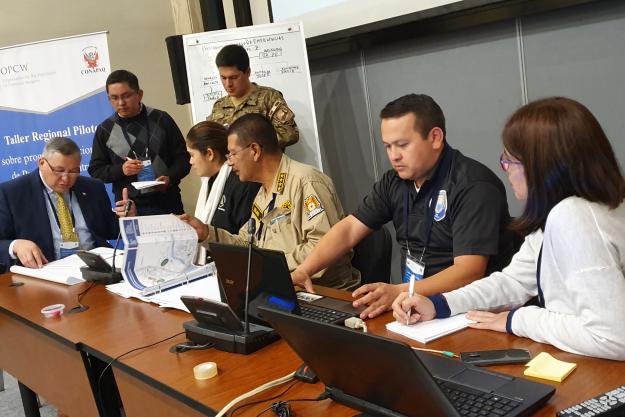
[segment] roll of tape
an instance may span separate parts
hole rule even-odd
[[[216,362],[206,362],[198,365],[193,368],[194,375],[195,379],[199,380],[203,380],[212,378],[217,375],[218,372]]]

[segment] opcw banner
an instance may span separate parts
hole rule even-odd
[[[110,72],[109,57],[106,32],[102,32],[8,47],[0,48],[0,181],[6,181],[33,170],[46,142],[54,136],[69,136],[78,143],[83,153],[81,171],[85,172],[90,159],[92,142],[97,125],[113,112],[105,93],[105,81]]]

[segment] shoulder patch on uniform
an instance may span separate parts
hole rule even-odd
[[[287,209],[291,210],[292,208],[292,204],[290,200],[287,200],[282,203],[281,208]]]
[[[295,116],[291,109],[290,109],[285,105],[281,105],[275,112],[272,119],[277,120],[282,123],[285,124],[292,122],[295,117]]]
[[[438,195],[434,212],[434,220],[440,221],[445,218],[447,209],[447,196],[445,190],[440,190]]]
[[[308,220],[310,220],[319,214],[325,211],[320,201],[316,195],[309,195],[304,201],[304,207]]]
[[[254,203],[252,207],[252,213],[257,220],[259,221],[262,219],[263,215],[262,210],[258,207],[256,203]]]
[[[286,172],[283,172],[279,173],[277,181],[277,186],[276,188],[277,192],[281,193],[284,191],[287,174]]]

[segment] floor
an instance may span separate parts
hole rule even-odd
[[[13,377],[4,371],[0,370],[0,372],[4,372],[4,380],[5,390],[0,392],[0,416],[5,417],[24,417],[25,415],[23,409],[18,387],[17,382]],[[47,404],[40,408],[41,417],[57,417],[57,410],[52,406]]]

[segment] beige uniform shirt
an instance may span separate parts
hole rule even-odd
[[[253,203],[252,214],[257,223],[255,242],[258,247],[283,251],[291,271],[301,264],[331,227],[345,216],[331,179],[311,166],[300,163],[283,154],[271,191],[267,192],[261,187]],[[343,289],[352,289],[360,283],[360,274],[356,269],[351,267],[351,254],[346,254],[334,265],[314,276],[314,284]],[[236,236],[221,229],[210,227],[209,241],[243,245],[247,244],[247,225],[244,225]]]
[[[270,120],[276,131],[279,143],[283,148],[296,143],[299,139],[299,132],[294,119],[294,114],[288,106],[281,93],[273,88],[261,86],[254,84],[254,89],[246,98],[239,103],[235,103],[229,95],[221,98],[214,103],[212,111],[207,120],[221,123],[223,125],[230,125],[238,118],[245,114],[254,113],[262,114]]]

